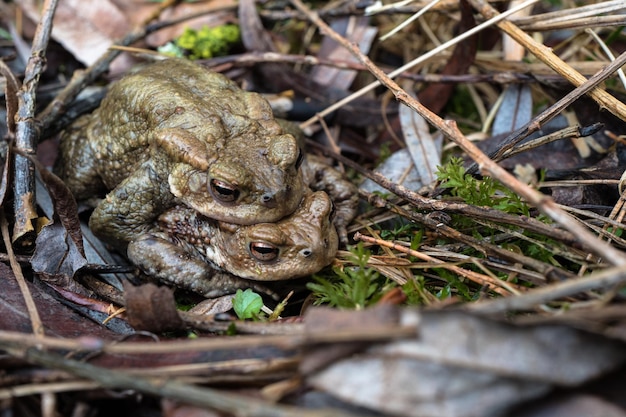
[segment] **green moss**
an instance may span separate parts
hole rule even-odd
[[[315,274],[314,278],[315,282],[307,284],[307,288],[312,291],[315,299],[315,304],[326,304],[334,307],[359,310],[376,303],[390,287],[390,283],[375,270],[367,266],[371,253],[360,243],[349,248],[351,253],[349,261],[353,266],[342,268],[332,268],[336,276],[324,277]]]
[[[201,30],[197,30],[190,28],[186,28],[182,35],[171,44],[169,44],[164,47],[160,48],[160,52],[170,55],[181,56],[187,55],[191,60],[200,59],[204,59],[227,54],[230,48],[240,41],[240,30],[237,25],[229,24],[213,27],[204,26]]]

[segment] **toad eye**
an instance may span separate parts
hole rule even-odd
[[[213,197],[225,203],[234,202],[239,198],[239,191],[236,186],[226,182],[220,180],[214,179],[210,179],[210,192]]]
[[[251,242],[249,245],[249,251],[252,256],[258,260],[266,262],[275,260],[279,254],[279,250],[276,246],[263,242]]]
[[[304,157],[303,153],[301,149],[299,149],[298,152],[298,154],[295,165],[295,169],[298,170],[302,164]]]

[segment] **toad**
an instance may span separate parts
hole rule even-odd
[[[242,225],[276,221],[294,212],[300,203],[306,190],[300,167],[303,157],[296,139],[284,131],[274,118],[269,103],[258,94],[244,91],[223,75],[208,71],[186,60],[169,59],[151,64],[113,84],[100,106],[91,115],[83,116],[62,137],[60,148],[60,163],[56,170],[80,202],[107,193],[104,199],[98,202],[90,219],[90,228],[103,240],[123,250],[130,241],[151,230],[154,220],[167,209],[181,203],[211,218]]]
[[[332,262],[338,247],[338,239],[333,223],[334,207],[326,192],[319,191],[307,194],[297,210],[291,215],[275,223],[263,223],[246,226],[229,224],[208,218],[187,207],[177,206],[163,213],[157,220],[158,232],[146,234],[128,244],[128,258],[148,275],[161,281],[211,297],[230,293],[239,288],[253,287],[254,283],[249,281],[278,281],[306,276],[317,272]]]

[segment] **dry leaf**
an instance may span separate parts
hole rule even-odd
[[[514,131],[520,128],[530,121],[532,117],[532,104],[533,106],[531,91],[529,85],[511,85],[507,87],[503,93],[503,98],[495,118],[492,130],[492,135],[506,134]]]
[[[131,25],[124,13],[109,0],[65,0],[58,3],[53,23],[52,37],[74,55],[74,57],[85,65],[89,65],[96,61],[111,45],[114,39],[122,38],[130,29]],[[40,18],[39,2],[32,0],[17,0],[16,2],[30,19],[38,22]]]
[[[385,414],[427,417],[459,417],[500,415],[505,410],[523,401],[538,397],[556,386],[576,386],[618,368],[626,358],[626,352],[621,344],[564,326],[542,325],[519,327],[460,312],[444,311],[423,312],[403,310],[400,322],[418,322],[418,335],[415,339],[402,340],[371,346],[361,353],[341,359],[309,378],[308,382],[317,388],[346,402],[376,410]]]
[[[400,104],[399,115],[405,143],[420,177],[421,183],[424,185],[432,184],[437,178],[436,173],[439,165],[441,165],[442,143],[442,139],[440,135],[436,140],[430,133],[429,127],[424,118],[408,107]]]
[[[331,28],[347,38],[350,41],[358,45],[360,50],[367,55],[377,33],[377,29],[369,25],[369,17],[360,16],[362,17],[351,16],[333,19],[331,23]],[[311,72],[311,79],[317,83],[324,86],[341,90],[348,90],[357,74],[357,71],[341,69],[323,66],[315,66]],[[329,37],[324,37],[318,54],[318,58],[331,61],[344,62],[359,62],[348,50]]]
[[[87,335],[96,338],[111,339],[117,337],[117,334],[108,330],[101,325],[86,319],[81,315],[66,306],[57,299],[44,291],[43,287],[34,285],[29,283],[30,290],[40,312],[46,335],[67,338],[75,338]],[[1,284],[0,299],[0,329],[7,331],[17,331],[25,333],[31,333],[31,323],[24,300],[24,297],[10,268],[4,264],[0,262],[0,280]]]
[[[174,330],[178,330],[184,327],[184,324],[177,312],[176,305],[173,295],[173,291],[167,287],[158,287],[153,284],[147,284],[136,287],[125,282],[124,289],[124,294],[128,320],[132,327],[139,330],[145,330],[157,333]]]
[[[189,313],[197,315],[205,316],[209,316],[230,311],[233,307],[232,301],[236,294],[229,294],[222,296],[216,298],[206,299],[197,304],[189,310]]]
[[[379,173],[392,182],[397,183],[411,190],[419,190],[422,186],[421,177],[414,165],[408,150],[404,148],[395,152],[374,170]],[[377,192],[387,193],[388,191],[373,181],[367,179],[359,186],[366,191],[371,192],[379,191]]]

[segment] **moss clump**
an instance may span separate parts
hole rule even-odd
[[[237,25],[229,24],[213,27],[204,26],[201,30],[197,30],[190,28],[186,28],[182,35],[172,43],[160,48],[160,52],[168,55],[181,56],[188,56],[191,60],[204,59],[227,54],[229,50],[232,46],[240,41],[240,30]]]

